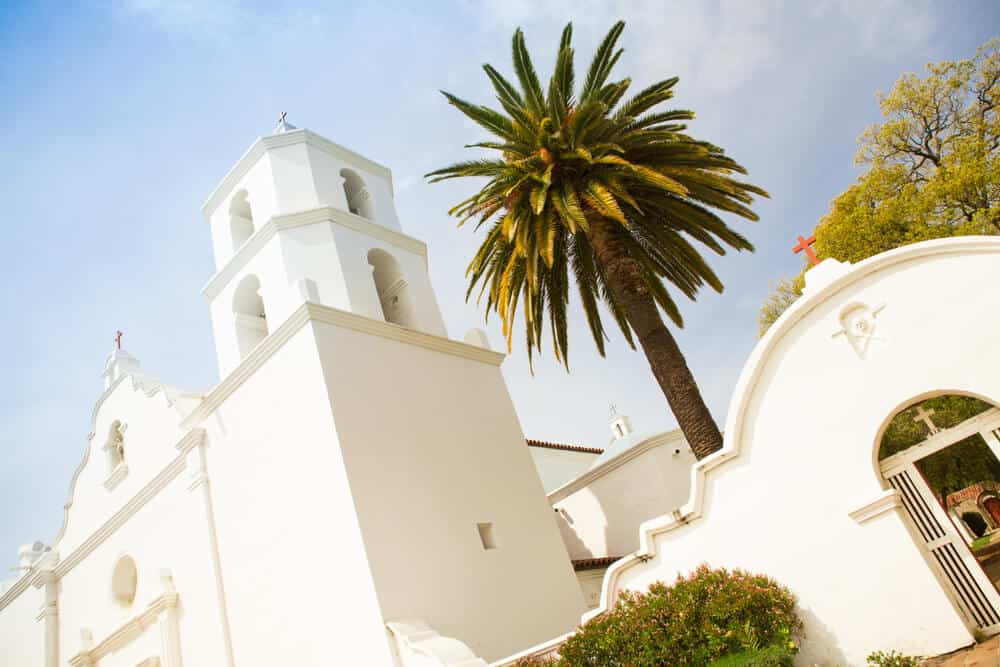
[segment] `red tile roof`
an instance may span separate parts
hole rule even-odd
[[[572,563],[574,571],[582,571],[606,568],[622,557],[618,556],[612,556],[610,557],[596,558],[573,560]]]
[[[549,442],[531,439],[526,439],[527,446],[567,451],[595,454],[600,455],[604,450],[597,448],[574,445]]]

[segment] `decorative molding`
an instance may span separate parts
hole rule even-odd
[[[128,466],[123,462],[118,464],[103,483],[104,487],[109,491],[113,490],[128,474]]]
[[[99,412],[105,402],[126,379],[130,379],[133,391],[143,391],[147,398],[152,398],[160,392],[169,408],[177,408],[176,397],[181,396],[200,399],[200,395],[191,394],[163,384],[153,378],[128,373],[121,376],[112,383],[101,395],[96,402],[92,410],[90,431],[86,437],[87,444],[81,461],[74,472],[70,480],[68,497],[63,507],[63,521],[53,542],[54,546],[61,541],[68,525],[69,511],[73,503],[76,487],[79,477],[89,461],[92,441],[96,433],[96,424]],[[4,608],[3,597],[0,597],[0,609]]]
[[[180,423],[186,429],[198,426],[289,340],[311,320],[401,342],[499,367],[505,358],[503,354],[472,345],[333,308],[306,302],[302,304],[277,329],[258,344],[228,376],[206,395],[200,404]]]
[[[393,191],[392,174],[390,169],[306,129],[298,129],[292,131],[258,138],[246,151],[215,188],[201,207],[202,212],[206,217],[211,215],[225,197],[248,172],[253,165],[269,150],[302,143],[316,147],[352,165],[387,178],[391,194]]]
[[[191,429],[176,446],[180,453],[156,476],[75,549],[59,562],[53,569],[56,576],[62,578],[106,540],[119,528],[142,508],[186,468],[186,457],[188,452],[200,443],[205,436],[204,429]],[[4,608],[0,600],[0,609]]]
[[[406,251],[419,255],[426,261],[427,255],[426,244],[418,239],[388,228],[347,211],[327,206],[282,215],[274,216],[258,229],[253,234],[208,281],[201,291],[204,298],[209,301],[215,298],[268,242],[279,232],[300,227],[322,224],[333,224],[374,238]]]
[[[902,506],[902,499],[898,490],[894,489],[887,489],[873,499],[850,511],[848,515],[851,519],[860,524],[863,524],[878,516]]]
[[[968,236],[933,240],[905,246],[874,256],[855,265],[848,271],[816,290],[802,296],[775,322],[753,350],[740,375],[730,403],[724,436],[724,447],[692,466],[691,490],[688,503],[681,508],[678,516],[666,515],[644,522],[640,527],[640,548],[634,553],[616,562],[609,569],[603,582],[600,605],[582,616],[583,622],[607,612],[616,603],[619,581],[624,572],[657,556],[656,537],[700,518],[703,512],[709,473],[727,461],[738,457],[748,411],[758,383],[763,376],[770,355],[788,333],[815,308],[847,287],[889,267],[924,259],[971,254],[1000,254],[1000,237]]]
[[[885,303],[873,308],[864,303],[858,302],[852,302],[843,307],[838,315],[839,329],[832,334],[832,339],[843,335],[859,359],[864,360],[867,355],[871,342],[876,341],[886,343],[887,339],[883,336],[876,335],[878,328],[878,316],[885,307]]]
[[[401,342],[495,366],[501,365],[506,355],[474,345],[349,312],[306,302],[304,305],[308,311],[310,319],[321,322]]]
[[[91,648],[82,650],[69,660],[71,667],[93,667],[105,656],[123,647],[139,635],[148,627],[158,620],[161,614],[177,608],[179,603],[179,595],[174,591],[167,591],[149,603],[146,609],[121,625],[100,642]],[[157,658],[154,664],[160,664]],[[141,664],[148,664],[148,660]]]
[[[646,438],[635,445],[549,493],[547,497],[551,505],[561,501],[578,491],[588,486],[593,482],[615,470],[652,449],[680,441],[686,443],[681,429],[677,429]]]

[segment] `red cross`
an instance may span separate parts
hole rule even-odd
[[[800,234],[797,238],[798,243],[793,247],[793,251],[797,254],[804,251],[812,265],[817,265],[821,262],[811,247],[816,241],[814,234],[807,238],[803,238]]]
[[[124,334],[119,329],[116,333],[115,339],[116,345],[118,350],[121,350],[121,341]]]

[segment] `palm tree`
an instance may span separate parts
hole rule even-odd
[[[675,340],[661,317],[661,309],[677,327],[682,327],[682,317],[664,281],[692,300],[703,283],[721,292],[723,285],[693,244],[693,240],[721,255],[727,247],[753,251],[750,241],[728,227],[715,210],[755,220],[752,195],[768,196],[764,190],[730,177],[747,171],[716,146],[683,134],[692,111],[653,109],[672,97],[677,78],[662,80],[626,99],[630,79],[607,81],[623,51],[615,47],[625,23],[617,22],[599,46],[579,93],[575,94],[571,23],[564,28],[547,93],[542,88],[519,28],[513,36],[513,63],[519,89],[488,64],[483,66],[505,113],[467,102],[442,90],[449,102],[499,139],[471,145],[500,152],[499,157],[461,162],[426,174],[431,182],[460,177],[486,177],[486,186],[449,211],[463,222],[476,217],[476,229],[489,223],[488,233],[469,266],[467,299],[479,284],[479,297],[487,296],[487,310],[499,313],[510,350],[518,304],[522,308],[530,363],[534,348],[541,349],[544,323],[548,318],[555,356],[568,367],[566,312],[572,273],[596,347],[603,357],[606,335],[598,303],[604,303],[632,348],[637,338],[668,403],[695,454],[701,458],[722,447],[722,438]]]

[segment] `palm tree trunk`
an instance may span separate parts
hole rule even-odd
[[[595,219],[591,221],[589,236],[606,282],[618,303],[622,305],[627,319],[637,337],[652,370],[683,433],[697,458],[701,459],[722,448],[722,436],[702,397],[699,389],[674,338],[666,326],[654,299],[644,283],[640,266],[628,253],[616,227],[618,223],[604,219]]]

